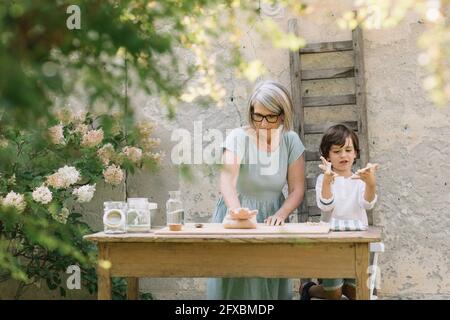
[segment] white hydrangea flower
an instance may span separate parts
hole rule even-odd
[[[77,133],[83,136],[85,134],[89,131],[88,126],[85,124],[81,123],[77,125],[76,126],[74,130],[74,133]]]
[[[82,136],[81,146],[86,147],[94,147],[101,143],[104,137],[104,133],[102,129],[98,129],[100,130],[90,130]]]
[[[140,138],[143,139],[147,138],[154,132],[155,128],[155,124],[153,122],[146,120],[148,121],[142,121],[136,124],[136,126],[138,130]]]
[[[76,168],[72,166],[67,166],[67,165],[57,171],[59,172],[58,173],[62,175],[69,186],[70,185],[75,184],[80,178],[80,174]]]
[[[64,138],[63,129],[63,125],[59,124],[49,128],[48,131],[50,140],[53,144],[60,145],[65,145],[66,143]]]
[[[60,189],[66,187],[66,183],[62,176],[58,173],[55,173],[47,177],[46,184],[56,189]]]
[[[70,108],[66,106],[66,107],[61,108],[57,108],[53,110],[53,113],[56,119],[58,119],[61,123],[66,124],[70,123],[71,121],[72,116],[72,112]]]
[[[85,110],[79,109],[75,109],[77,110],[72,110],[71,118],[71,122],[77,123],[81,123],[86,120],[87,111]]]
[[[44,204],[47,204],[51,202],[52,200],[52,194],[48,187],[47,187],[43,185],[35,189],[32,194],[32,198],[37,202]]]
[[[79,108],[74,109],[69,106],[64,106],[66,107],[58,108],[54,109],[53,112],[54,116],[62,123],[64,124],[75,123],[79,123],[84,122],[87,114],[86,110]]]
[[[14,191],[10,191],[2,200],[2,202],[3,206],[8,207],[15,207],[19,212],[23,212],[25,210],[26,204],[25,200],[23,195],[19,193],[15,193]]]
[[[122,151],[126,156],[129,160],[135,163],[139,162],[142,158],[142,149],[135,147],[133,147],[127,146],[123,148]]]
[[[72,194],[77,197],[77,202],[83,203],[90,202],[92,199],[94,195],[95,191],[95,186],[97,185],[93,184],[95,185],[85,185],[80,187],[73,190]]]
[[[124,174],[120,166],[112,165],[108,166],[103,173],[105,181],[110,184],[115,185],[117,185],[121,183],[124,177]]]
[[[166,155],[165,152],[161,151],[159,152],[146,152],[143,156],[145,159],[152,160],[158,164],[161,164],[163,159],[164,159]]]
[[[80,178],[80,174],[76,168],[71,166],[66,165],[62,168],[58,169],[58,171],[48,177],[47,178],[47,184],[57,189],[66,188],[76,183]]]
[[[101,148],[97,150],[97,154],[103,163],[104,165],[108,165],[110,161],[114,158],[115,154],[115,151],[113,146],[111,143],[107,143]]]
[[[158,138],[154,138],[148,137],[142,139],[140,144],[144,150],[149,151],[158,146],[161,144],[161,140]]]

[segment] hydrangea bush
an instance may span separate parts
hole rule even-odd
[[[155,150],[159,144],[159,140],[152,137],[154,126],[149,122],[142,122],[126,127],[126,118],[119,114],[108,114],[98,115],[74,113],[68,109],[55,112],[55,117],[46,124],[39,124],[35,129],[19,130],[0,121],[0,282],[12,278],[19,280],[19,286],[15,297],[20,297],[24,290],[45,281],[49,289],[59,289],[62,295],[66,294],[66,285],[62,276],[69,265],[78,264],[82,270],[82,282],[92,292],[96,292],[96,247],[82,240],[83,235],[93,232],[87,224],[82,221],[81,206],[75,204],[89,203],[94,197],[98,183],[102,182],[113,187],[124,183],[127,173],[132,173],[138,168],[155,169],[163,155]],[[123,283],[116,281],[115,298],[121,297],[125,294]]]

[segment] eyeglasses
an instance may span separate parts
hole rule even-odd
[[[275,123],[278,121],[278,117],[281,115],[267,115],[265,116],[258,113],[252,113],[251,116],[252,120],[258,122],[262,122],[264,118],[269,123]]]

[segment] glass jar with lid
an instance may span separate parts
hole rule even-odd
[[[147,198],[128,198],[127,203],[128,201],[127,222],[127,232],[150,232],[151,224],[151,215],[149,203]]]
[[[104,213],[103,217],[104,231],[106,233],[126,233],[126,219],[127,203],[122,201],[108,201],[104,203]]]

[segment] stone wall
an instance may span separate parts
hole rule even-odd
[[[425,74],[416,61],[418,54],[417,39],[425,29],[424,23],[412,13],[398,26],[388,30],[365,30],[363,34],[370,152],[370,161],[380,163],[382,169],[378,172],[379,202],[374,211],[375,224],[383,227],[383,240],[387,251],[380,256],[381,281],[379,295],[385,298],[437,298],[450,296],[449,260],[450,200],[450,165],[444,160],[450,156],[449,140],[450,134],[450,107],[438,108],[431,103],[421,86]],[[204,110],[192,105],[179,110],[176,122],[166,124],[164,128],[168,137],[172,129],[182,127],[192,131],[194,121],[202,121],[204,132],[209,128],[229,129],[245,124],[245,105],[253,85],[235,78],[230,72],[223,75],[228,97],[222,110],[212,107]],[[335,20],[343,11],[351,8],[352,1],[312,1],[317,4],[316,10],[312,15],[298,18],[300,34],[309,42],[351,40],[351,32],[337,28]],[[193,182],[180,181],[189,219],[193,221],[207,221],[211,214],[219,194],[217,172],[199,165],[192,168],[197,180]],[[241,49],[247,58],[262,60],[269,73],[265,78],[274,78],[290,88],[288,51],[273,49],[270,44],[262,40],[250,25],[243,25],[244,37]],[[142,287],[148,289],[158,298],[198,298],[204,296],[205,284],[203,279],[186,279],[168,280],[141,280]],[[308,56],[303,61],[304,68],[341,66],[351,62],[351,57],[343,53],[335,55],[332,59]],[[337,107],[332,119],[317,112],[306,115],[316,122],[323,122],[350,119],[356,115],[353,107]],[[327,94],[344,94],[353,90],[353,83],[344,80],[333,80],[333,90]],[[322,95],[325,89],[323,83],[317,82],[303,89],[305,95]],[[273,18],[286,31],[288,18],[294,17],[287,11]],[[317,137],[304,142],[308,149],[317,148]],[[152,106],[150,114],[158,114],[158,108]],[[224,50],[223,44],[216,50]]]
[[[447,160],[450,156],[450,107],[437,108],[430,102],[421,86],[424,74],[417,62],[418,50],[416,42],[426,25],[412,13],[398,26],[388,30],[364,30],[364,40],[370,160],[381,164],[378,179],[379,202],[374,211],[374,223],[383,227],[383,240],[387,251],[380,256],[381,280],[379,295],[383,298],[441,298],[450,296],[450,255],[449,244],[450,220],[450,165]],[[217,170],[205,165],[192,165],[193,181],[186,181],[180,178],[177,167],[170,162],[170,153],[176,142],[171,141],[171,133],[177,128],[184,128],[193,133],[195,121],[201,121],[203,133],[212,128],[219,129],[225,134],[226,130],[245,124],[245,105],[254,84],[236,78],[230,69],[220,76],[227,91],[225,106],[220,109],[214,106],[204,109],[193,104],[180,107],[175,121],[167,120],[165,110],[156,100],[139,91],[130,93],[131,102],[139,108],[139,115],[158,122],[157,132],[167,156],[160,171],[155,174],[141,173],[129,178],[128,189],[130,196],[148,196],[164,208],[168,190],[181,189],[189,221],[209,221],[219,195]],[[316,11],[308,16],[298,17],[300,34],[309,42],[351,40],[351,31],[340,30],[335,22],[344,10],[350,10],[353,0],[339,1],[310,1],[316,4]],[[261,39],[251,25],[242,25],[244,36],[241,49],[248,59],[259,58],[270,72],[264,77],[278,80],[290,89],[289,58],[287,50],[273,49],[267,41]],[[141,290],[149,291],[158,299],[201,299],[205,297],[205,279],[140,279]],[[123,190],[113,191],[103,188],[92,203],[86,206],[86,219],[95,229],[101,229],[102,202],[108,198],[123,196]],[[356,115],[352,107],[336,107],[333,120],[320,113],[307,115],[316,122],[348,119]],[[351,92],[353,84],[347,80],[333,80],[333,94]],[[321,67],[331,66],[335,63],[352,63],[345,54],[337,54],[331,59],[321,59]],[[273,18],[286,31],[288,19],[294,16],[290,12],[285,11]],[[325,89],[318,81],[308,89],[307,95],[321,95]],[[315,68],[319,62],[312,58],[304,58],[304,68]],[[164,209],[154,220],[153,225],[165,224]],[[317,137],[304,142],[309,150],[317,147]],[[218,53],[226,51],[226,43],[221,42],[215,47]],[[192,63],[192,56],[185,56],[185,63]]]

